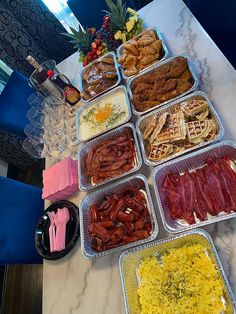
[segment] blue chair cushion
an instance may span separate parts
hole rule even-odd
[[[38,254],[35,248],[34,241],[36,225],[42,214],[44,206],[41,196],[42,191],[38,188],[7,178],[0,176],[0,264],[27,264],[25,263],[37,264],[42,262],[42,258]]]
[[[15,71],[11,75],[7,83],[0,96],[0,129],[12,134],[19,135],[17,136],[25,137],[24,132],[24,128],[27,123],[27,119],[26,114],[30,106],[28,103],[28,98],[32,91],[31,87],[29,86],[27,78]]]
[[[103,22],[103,16],[106,14],[101,10],[108,10],[105,0],[68,0],[67,3],[70,8],[81,24],[85,27],[94,27],[98,29],[100,29],[101,26]],[[127,0],[126,3],[127,7],[131,7],[131,8],[135,9],[135,6],[133,0]],[[124,0],[123,3],[125,2]]]

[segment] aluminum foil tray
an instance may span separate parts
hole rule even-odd
[[[84,67],[81,72],[80,77],[80,83],[79,81],[80,90],[82,90],[83,92],[84,87],[83,83],[83,79],[82,79],[84,71],[86,70],[93,65],[94,62],[98,62],[103,60],[102,59],[103,57],[107,57],[112,56],[114,60],[115,68],[116,66],[117,78],[117,82],[113,85],[108,88],[100,93],[97,94],[93,97],[88,100],[83,100],[86,102],[90,102],[94,99],[108,91],[113,88],[119,85],[121,81],[121,77],[119,69],[119,65],[116,60],[116,54],[113,52],[108,52],[108,53],[97,59],[93,62]]]
[[[163,40],[162,41],[162,56],[160,60],[156,60],[156,61],[153,65],[153,63],[149,66],[148,66],[143,70],[139,71],[140,74],[143,73],[144,70],[151,68],[154,64],[159,63],[163,61],[168,58],[169,54],[169,52],[164,39],[163,38],[160,32],[155,28],[151,28],[146,30],[152,30],[156,33],[157,39]],[[124,45],[130,42],[130,40],[123,44],[117,48],[117,54],[118,58],[120,58],[123,50],[124,49]],[[137,76],[135,75],[127,77],[124,73],[122,66],[120,66],[121,71],[123,79],[127,80],[132,78],[133,77]],[[141,36],[141,32],[140,34],[136,37],[140,37]]]
[[[76,113],[76,125],[77,139],[78,143],[85,142],[99,136],[100,135],[109,131],[119,126],[119,125],[116,126],[106,131],[102,132],[90,137],[91,138],[83,139],[81,138],[80,129],[80,123],[79,121],[80,117],[84,111],[102,101],[108,97],[114,94],[120,90],[122,90],[125,94],[126,101],[127,105],[128,112],[127,117],[124,122],[121,123],[120,126],[121,125],[127,122],[131,119],[132,113],[130,108],[130,104],[129,99],[125,86],[121,85],[110,91],[102,95],[91,102],[90,103],[79,108],[78,109]]]
[[[190,60],[187,56],[182,55],[178,55],[167,59],[160,63],[156,63],[155,65],[150,66],[150,68],[146,69],[143,70],[143,71],[132,78],[127,82],[127,89],[129,93],[131,101],[132,110],[135,115],[142,115],[147,113],[157,108],[159,108],[173,101],[177,100],[182,97],[196,90],[198,86],[198,79],[195,73],[194,72],[192,64]],[[189,68],[192,75],[193,84],[191,88],[185,92],[178,96],[162,103],[149,109],[145,111],[137,111],[132,103],[132,86],[136,80],[145,74],[150,73],[154,70],[170,62],[176,58],[177,57],[183,57],[187,59]]]
[[[79,189],[83,191],[87,191],[91,189],[111,182],[119,178],[123,177],[132,173],[140,169],[142,164],[142,160],[137,139],[136,133],[133,124],[129,123],[121,126],[84,144],[83,144],[78,152],[78,162],[79,184]],[[84,158],[86,153],[91,149],[102,143],[103,141],[114,138],[118,136],[123,133],[126,128],[132,131],[134,141],[135,153],[134,166],[131,170],[113,178],[105,180],[99,184],[95,184],[91,182],[91,178],[86,174],[86,170]]]
[[[81,243],[81,248],[83,256],[87,259],[92,259],[101,256],[127,249],[134,246],[146,243],[152,241],[157,237],[159,230],[155,212],[152,201],[147,181],[145,177],[140,174],[136,174],[138,175],[131,176],[125,179],[116,182],[112,184],[107,187],[97,190],[92,193],[87,195],[81,202],[79,207],[80,209],[80,221]],[[124,190],[129,185],[136,186],[146,192],[147,198],[148,209],[151,217],[152,225],[152,232],[149,238],[148,238],[117,247],[113,249],[104,251],[99,253],[93,250],[90,245],[90,239],[88,231],[89,223],[89,208],[90,204],[95,203],[100,203],[106,195],[110,195],[114,193],[119,193]]]
[[[126,314],[134,314],[141,313],[141,309],[137,292],[139,283],[137,275],[137,269],[142,259],[151,256],[160,256],[172,249],[175,249],[188,244],[200,244],[206,247],[209,256],[218,269],[225,288],[224,298],[226,302],[228,309],[224,314],[236,314],[236,302],[221,263],[215,247],[210,236],[206,231],[199,229],[195,230],[192,230],[176,236],[148,244],[141,245],[137,247],[127,250],[121,254],[119,261],[121,281],[125,305]],[[220,314],[219,312],[214,314]]]
[[[190,225],[182,221],[172,220],[169,213],[167,201],[162,191],[163,181],[166,175],[170,173],[183,173],[188,170],[192,170],[204,166],[207,158],[212,157],[220,157],[227,156],[231,159],[236,161],[236,143],[231,141],[223,141],[210,146],[182,157],[176,159],[155,168],[152,173],[152,178],[154,185],[155,192],[163,224],[166,231],[173,234],[184,231],[214,223],[222,221],[228,219],[236,217],[236,212],[228,213],[221,213],[217,216],[211,217],[204,221],[200,221],[194,224]]]
[[[152,112],[142,117],[137,121],[136,126],[137,132],[140,140],[141,148],[142,153],[145,164],[149,166],[155,166],[172,159],[176,157],[187,153],[196,149],[210,144],[219,140],[223,137],[225,131],[220,119],[218,115],[206,94],[200,91],[191,94],[177,100],[161,108],[159,108]],[[183,152],[181,152],[174,154],[162,159],[161,161],[153,161],[148,158],[146,151],[145,142],[142,135],[143,131],[148,124],[154,116],[160,117],[163,113],[167,111],[173,113],[176,106],[182,102],[192,99],[202,99],[207,101],[210,113],[215,119],[218,125],[218,133],[215,138],[206,142],[199,144],[187,149]]]

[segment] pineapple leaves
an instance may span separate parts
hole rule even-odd
[[[63,35],[67,37],[71,43],[75,44],[74,48],[76,48],[81,51],[85,53],[87,53],[89,50],[91,46],[91,44],[93,40],[93,35],[89,34],[88,29],[85,30],[87,31],[83,31],[80,27],[78,31],[75,29],[71,27],[70,28],[72,34],[68,33],[63,33]]]
[[[126,7],[125,4],[122,3],[122,0],[117,0],[116,4],[112,1],[114,0],[106,0],[106,3],[109,9],[109,11],[104,11],[110,16],[111,20],[111,25],[110,25],[113,30],[123,30],[127,19]]]

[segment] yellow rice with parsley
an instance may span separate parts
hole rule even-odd
[[[226,308],[222,297],[225,293],[223,283],[215,266],[207,255],[205,247],[199,244],[195,244],[190,246],[184,246],[180,248],[169,251],[167,254],[162,256],[160,264],[156,257],[149,257],[143,259],[138,269],[138,275],[140,280],[140,284],[138,289],[138,293],[141,306],[141,314],[217,314],[225,312]]]

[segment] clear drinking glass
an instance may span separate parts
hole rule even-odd
[[[41,109],[45,108],[44,107],[44,103],[45,97],[40,94],[39,92],[35,92],[30,95],[28,99],[28,104],[29,102],[30,106],[35,107]]]
[[[36,137],[27,137],[23,142],[23,147],[26,152],[33,157],[38,159],[48,157],[46,156],[50,156],[48,152],[48,146],[39,139]]]
[[[51,139],[52,138],[50,133],[47,129],[42,126],[35,126],[34,124],[30,123],[29,123],[25,126],[24,130],[25,134],[29,137],[36,138],[40,139],[41,141],[46,143],[50,143]]]

